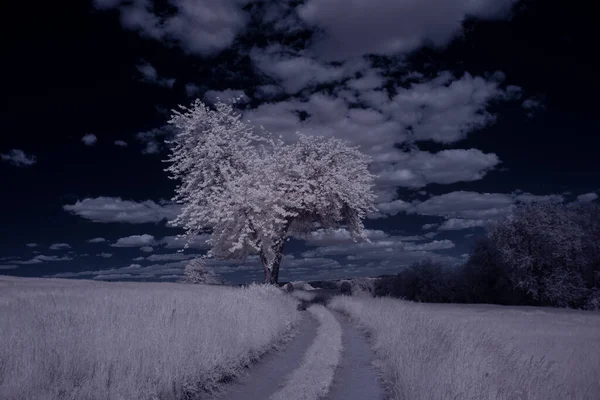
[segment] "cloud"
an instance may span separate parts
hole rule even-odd
[[[142,247],[151,245],[155,244],[154,236],[147,234],[143,234],[141,235],[133,235],[125,237],[119,239],[114,243],[109,246],[116,247]]]
[[[403,254],[413,252],[420,252],[421,256],[425,252],[429,255],[433,255],[432,251],[453,248],[455,244],[448,240],[437,241],[422,243],[414,243],[414,238],[409,237],[408,239],[401,236],[387,236],[379,239],[371,240],[371,242],[365,242],[355,243],[349,242],[332,244],[319,247],[315,249],[303,252],[301,256],[310,258],[315,257],[327,257],[336,256],[359,257],[362,259],[369,259],[371,258],[380,259],[380,255],[385,255],[391,257],[402,257],[397,254]],[[418,239],[423,240],[423,236]]]
[[[155,262],[166,261],[178,261],[187,260],[199,257],[201,255],[197,254],[171,253],[169,254],[153,254],[145,258],[146,260]]]
[[[71,247],[69,244],[65,243],[56,243],[49,246],[50,251],[51,250],[57,250],[66,249],[70,249]]]
[[[412,206],[411,204],[402,200],[394,200],[394,201],[382,203],[378,203],[376,206],[378,211],[367,217],[374,219],[384,217],[388,215],[392,216],[397,214],[402,211],[408,211]]]
[[[435,240],[428,243],[422,243],[418,244],[412,243],[404,244],[403,249],[406,251],[432,251],[439,250],[450,249],[455,247],[455,245],[452,241],[448,240]]]
[[[126,147],[128,146],[127,142],[126,142],[122,140],[115,140],[114,143],[116,146],[121,147]]]
[[[300,55],[289,55],[281,45],[273,45],[265,49],[254,48],[250,53],[250,57],[254,64],[260,71],[269,76],[278,80],[288,94],[294,94],[309,86],[314,86],[318,84],[335,82],[340,80],[345,77],[350,77],[355,73],[366,67],[366,63],[353,61],[340,66],[334,66],[325,64],[313,58]]]
[[[224,103],[229,104],[233,98],[236,98],[241,96],[243,97],[237,101],[240,103],[248,101],[248,97],[243,90],[237,90],[227,89],[223,91],[218,91],[210,90],[205,93],[204,99],[212,103],[217,103],[217,97],[219,97],[220,101]]]
[[[491,170],[500,163],[498,157],[492,153],[486,154],[477,149],[451,149],[433,153],[425,151],[396,152],[396,163],[387,166],[376,172],[378,175],[377,182],[386,186],[400,186],[414,188],[423,187],[431,183],[446,184],[473,181],[481,179]]]
[[[29,260],[21,261],[14,261],[14,263],[18,264],[22,264],[26,265],[31,264],[38,264],[46,262],[70,261],[74,259],[73,258],[66,256],[61,257],[57,256],[52,256],[38,255]]]
[[[166,236],[159,240],[158,243],[168,249],[183,249],[186,243],[186,239],[180,239],[176,236]],[[205,242],[210,239],[210,234],[201,234],[195,236],[191,239],[190,244],[188,248],[192,249],[201,250],[209,249],[211,247]]]
[[[297,15],[307,24],[318,27],[323,33],[314,43],[312,49],[323,58],[334,60],[346,59],[367,54],[395,55],[412,51],[426,43],[430,43],[435,46],[444,46],[461,32],[463,22],[467,16],[490,19],[508,17],[511,5],[517,0],[482,0],[478,1],[462,0],[356,0],[349,3],[343,0],[308,0],[296,8]]]
[[[6,154],[0,154],[0,158],[4,161],[8,162],[12,165],[19,167],[26,167],[31,166],[35,164],[37,160],[35,156],[31,155],[27,155],[23,150],[17,149],[12,149]]]
[[[170,43],[174,42],[180,45],[186,52],[203,55],[213,54],[231,45],[237,34],[245,27],[248,17],[241,8],[249,0],[204,0],[200,2],[193,0],[179,0],[170,2],[173,12],[166,14],[155,10],[153,2],[146,0],[135,0],[131,2],[112,0],[94,0],[95,6],[100,9],[119,8],[121,17],[121,24],[127,29],[139,31],[142,36],[152,39]]]
[[[9,270],[16,269],[19,267],[16,265],[0,265],[0,270]]]
[[[412,83],[409,88],[397,87],[397,94],[388,102],[381,103],[374,95],[377,91],[369,94],[372,105],[380,108],[387,114],[392,115],[395,120],[408,128],[414,140],[432,140],[436,142],[448,144],[464,139],[469,132],[485,127],[496,119],[485,107],[493,100],[501,99],[509,95],[507,91],[500,89],[497,76],[486,80],[479,76],[473,76],[467,73],[458,79],[454,78],[448,71],[442,71],[434,79],[418,83]]]
[[[200,87],[197,85],[193,83],[187,83],[184,88],[186,93],[188,97],[193,97],[197,95],[200,91]]]
[[[101,252],[103,253],[96,254],[96,256],[106,258],[110,258],[114,255],[111,253]]]
[[[527,116],[531,118],[535,115],[535,111],[541,110],[544,109],[544,105],[541,99],[537,98],[526,98],[522,103],[522,108],[526,110],[527,112]]]
[[[415,83],[407,88],[396,87],[397,95],[390,97],[386,90],[359,90],[349,94],[347,90],[338,88],[334,94],[312,93],[304,98],[265,103],[244,111],[243,118],[256,126],[264,126],[268,131],[280,133],[287,142],[294,142],[297,132],[344,138],[372,157],[371,171],[377,176],[375,191],[394,194],[386,200],[379,199],[380,204],[394,200],[396,187],[421,188],[431,183],[446,184],[479,180],[501,163],[498,156],[492,153],[484,153],[478,149],[449,149],[437,152],[420,151],[415,144],[407,150],[398,149],[398,145],[427,140],[448,144],[465,138],[469,132],[479,129],[494,122],[495,117],[486,110],[491,101],[506,99],[508,91],[498,88],[502,74],[496,74],[487,80],[466,74],[457,79],[447,72],[443,72],[433,79]],[[346,70],[360,70],[364,77],[376,78],[380,73],[371,72],[368,63],[337,67]],[[353,102],[362,104],[361,108],[354,107]],[[296,75],[290,73],[291,79],[297,79]],[[287,84],[295,88],[296,83]]]
[[[588,193],[577,196],[577,201],[583,203],[591,202],[597,199],[598,199],[599,196],[595,193],[593,192],[589,192],[591,193]]]
[[[144,246],[140,248],[141,251],[146,252],[153,252],[154,250],[154,248],[150,246]]]
[[[135,138],[143,144],[142,154],[157,154],[161,152],[167,148],[164,140],[170,140],[175,133],[175,128],[168,124],[161,127],[153,129],[149,131],[144,132],[140,132],[135,135]]]
[[[83,136],[81,140],[86,146],[90,146],[94,145],[97,141],[97,138],[95,134],[91,134],[91,133]]]
[[[26,246],[32,248],[36,247],[39,245],[36,243],[27,243]]]
[[[101,243],[106,242],[106,239],[101,237],[97,237],[97,238],[90,239],[86,242],[91,243]]]
[[[136,66],[136,68],[143,78],[143,81],[148,83],[166,87],[172,88],[176,80],[173,78],[167,78],[159,77],[156,69],[149,63],[144,63]]]
[[[176,204],[167,202],[161,202],[157,203],[151,200],[139,202],[127,200],[123,200],[118,197],[98,197],[79,200],[74,205],[64,205],[63,209],[81,217],[95,222],[108,223],[115,222],[136,224],[147,223],[157,223],[166,219],[171,220],[175,218],[179,212],[180,206]]]
[[[481,193],[465,191],[456,191],[453,192],[431,197],[425,201],[416,203],[410,212],[422,215],[433,216],[438,216],[451,218],[480,219],[496,218],[508,215],[513,207],[514,201],[514,197],[508,194],[492,193]]]
[[[484,227],[487,221],[485,220],[478,220],[476,219],[472,220],[456,218],[451,218],[443,222],[439,228],[440,231],[460,230],[472,228],[477,227]]]
[[[422,227],[423,230],[426,230],[438,227],[439,224],[424,224]]]
[[[326,230],[321,229],[312,232],[306,237],[298,237],[298,239],[304,240],[307,245],[314,246],[319,246],[343,244],[350,244],[355,243],[351,237],[349,231],[343,228],[338,229]],[[388,234],[380,230],[375,230],[365,229],[365,234],[369,240],[376,240],[385,238],[389,236]]]
[[[516,192],[511,194],[493,193],[482,193],[466,191],[456,191],[440,195],[434,196],[422,202],[414,202],[407,212],[421,215],[445,217],[446,221],[440,226],[439,230],[453,230],[464,229],[472,227],[483,226],[490,221],[507,216],[511,213],[517,201],[526,202],[537,201],[541,202],[550,201],[561,201],[564,197],[555,194],[547,195],[535,195],[530,193]]]

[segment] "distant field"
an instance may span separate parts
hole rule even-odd
[[[252,286],[248,288],[238,288],[162,283],[105,283],[93,281],[0,277],[0,398],[4,400],[71,399],[175,399],[189,393],[213,387],[221,378],[239,373],[243,366],[270,348],[299,322],[300,314],[296,309],[297,301],[273,287]]]
[[[328,306],[349,315],[370,333],[392,398],[404,400],[480,399],[533,400],[600,400],[600,313],[546,308],[522,307],[507,307],[486,305],[420,304],[386,298],[360,299],[337,295]]]

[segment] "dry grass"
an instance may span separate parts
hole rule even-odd
[[[298,323],[300,315],[296,310],[297,302],[274,287],[252,286],[248,288],[237,288],[161,283],[106,283],[87,281],[0,277],[0,313],[2,317],[0,328],[0,398],[8,400],[65,399],[182,399],[215,388],[220,381],[236,375],[249,363],[271,348]]]
[[[573,311],[493,306],[477,306],[418,304],[388,298],[358,299],[346,296],[337,296],[328,306],[348,315],[369,333],[391,398],[402,400],[444,400],[448,399],[507,400],[597,400],[600,396],[600,314]]]

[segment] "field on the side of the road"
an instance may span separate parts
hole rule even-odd
[[[179,399],[185,394],[210,389],[225,377],[235,375],[254,359],[278,343],[300,319],[296,300],[276,288],[258,285],[242,288],[166,283],[106,283],[93,281],[3,277],[0,282],[0,399],[30,400],[55,398],[74,399]]]
[[[600,400],[600,313],[560,309],[481,305],[427,304],[409,302],[388,298],[359,298],[337,295],[329,304],[331,308],[347,314],[369,333],[388,387],[394,399],[411,400],[445,399],[478,400],[486,399],[527,400]]]

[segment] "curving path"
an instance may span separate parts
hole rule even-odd
[[[278,390],[280,383],[283,383],[285,378],[300,366],[304,354],[312,343],[316,335],[318,323],[309,313],[303,312],[304,316],[300,323],[298,331],[293,339],[284,346],[281,350],[267,354],[257,364],[250,366],[248,373],[240,377],[234,382],[226,386],[218,398],[224,400],[245,400],[258,399],[263,400],[267,399]]]
[[[286,393],[286,400],[317,400],[313,394],[301,393],[297,390],[290,390],[292,384],[287,378],[295,375],[301,368],[303,359],[317,337],[318,321],[307,311],[303,311],[304,316],[293,339],[279,351],[268,354],[258,363],[249,368],[248,373],[238,378],[234,382],[223,387],[218,398],[222,400],[266,400],[279,393]],[[331,400],[384,400],[384,393],[373,364],[374,355],[363,333],[354,326],[347,317],[337,312],[326,309],[327,313],[331,312],[342,329],[342,352],[339,364],[335,371],[330,389],[324,399]]]
[[[372,400],[380,400],[384,399],[384,392],[378,378],[376,370],[372,363],[374,359],[374,355],[364,335],[360,330],[353,326],[348,317],[337,312],[333,312],[343,329],[343,335],[342,339],[343,351],[342,360],[339,366],[331,389],[326,399],[329,400],[363,400],[367,399]]]

